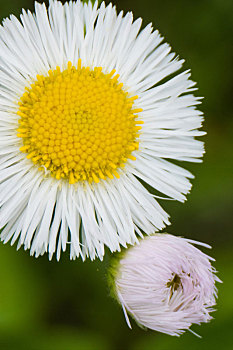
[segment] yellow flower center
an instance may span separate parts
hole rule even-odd
[[[139,146],[138,140],[141,121],[137,120],[137,113],[143,109],[133,109],[134,101],[138,96],[130,97],[123,88],[123,84],[118,82],[119,75],[115,75],[115,70],[108,74],[104,74],[101,67],[97,67],[92,70],[88,67],[82,67],[80,58],[76,67],[69,62],[67,69],[61,72],[59,67],[48,72],[48,76],[37,75],[37,80],[26,89],[19,102],[19,109],[17,113],[20,117],[17,137],[22,138],[23,145],[19,150],[27,154],[27,158],[39,166],[40,170],[46,169],[56,179],[67,179],[71,185],[79,181],[97,182],[101,179],[119,177],[118,169],[129,159],[136,160],[132,154]]]

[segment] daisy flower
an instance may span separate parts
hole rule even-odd
[[[112,5],[84,4],[80,1],[65,3],[51,0],[48,8],[43,4],[35,3],[35,13],[23,11],[19,21],[15,16],[5,19],[0,29],[0,218],[1,238],[4,243],[10,240],[27,249],[36,257],[48,252],[50,259],[55,252],[58,260],[69,244],[71,260],[78,257],[94,259],[97,255],[102,260],[105,245],[112,251],[120,250],[120,245],[135,244],[143,233],[150,234],[168,224],[168,215],[157,202],[156,197],[147,191],[143,184],[147,184],[155,189],[160,196],[183,202],[191,187],[189,180],[192,176],[189,172],[174,164],[170,160],[199,162],[203,152],[203,144],[193,138],[204,133],[198,130],[202,122],[201,113],[195,107],[200,101],[191,94],[195,84],[189,79],[190,75],[188,71],[174,75],[182,66],[183,61],[177,58],[157,31],[153,31],[151,24],[140,31],[142,19],[133,20],[133,13],[118,13]]]
[[[203,322],[207,322],[212,319],[209,313],[213,311],[213,307],[216,303],[217,293],[215,282],[221,282],[215,274],[216,271],[210,262],[215,260],[208,256],[192,245],[193,244],[211,248],[206,244],[166,234],[156,234],[143,239],[139,244],[129,248],[117,262],[110,271],[114,279],[113,283],[114,289],[114,295],[122,306],[128,326],[131,327],[127,312],[135,319],[138,324],[144,327],[174,336],[179,336],[193,324],[199,324]]]

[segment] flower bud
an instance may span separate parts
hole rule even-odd
[[[154,330],[175,336],[179,336],[193,324],[199,324],[211,320],[210,312],[214,311],[213,307],[216,303],[217,294],[216,281],[221,282],[215,274],[216,270],[211,264],[214,259],[205,254],[193,245],[201,245],[210,249],[208,245],[168,234],[155,234],[140,241],[140,243],[128,249],[120,256],[120,260],[112,268],[112,276],[114,276],[114,295],[122,306],[127,323],[131,327],[127,312],[131,315],[139,325]]]

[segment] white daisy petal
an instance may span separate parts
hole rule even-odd
[[[128,244],[135,244],[144,233],[149,235],[169,224],[168,215],[161,207],[155,198],[165,198],[183,202],[191,188],[190,179],[194,177],[186,170],[169,162],[173,160],[199,162],[204,151],[202,143],[194,138],[205,133],[199,130],[204,116],[195,108],[201,101],[191,93],[196,89],[188,71],[174,75],[182,66],[184,60],[179,60],[157,31],[153,31],[151,23],[141,30],[142,19],[133,20],[133,13],[117,13],[114,5],[84,3],[80,1],[63,4],[55,0],[51,0],[48,10],[44,4],[35,3],[35,14],[23,10],[19,21],[14,15],[5,20],[0,28],[0,217],[1,239],[5,242],[10,241],[31,250],[32,255],[38,256],[48,252],[50,260],[55,253],[59,260],[62,251],[70,247],[70,259],[103,257],[106,246],[113,252]],[[153,187],[159,195],[152,194],[142,185],[142,181]]]

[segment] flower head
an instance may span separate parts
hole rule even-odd
[[[210,312],[214,311],[212,307],[216,304],[217,292],[215,282],[220,280],[215,276],[215,271],[210,262],[213,258],[209,257],[191,244],[192,243],[209,247],[205,244],[178,237],[173,236],[169,234],[156,234],[140,241],[140,244],[130,248],[126,251],[114,269],[115,279],[114,285],[115,291],[115,295],[122,306],[129,327],[131,327],[127,314],[128,311],[134,319],[141,325],[150,329],[177,336],[181,334],[193,324],[199,324],[211,320]]]
[[[193,138],[204,134],[198,130],[202,122],[201,112],[195,109],[200,100],[192,95],[195,84],[189,79],[190,73],[186,71],[170,78],[168,77],[181,68],[183,61],[176,58],[168,44],[161,44],[162,39],[157,30],[153,32],[151,24],[141,31],[142,19],[133,20],[132,13],[117,15],[116,9],[111,5],[84,4],[80,1],[65,3],[51,0],[48,10],[44,4],[35,3],[35,14],[24,10],[19,21],[13,16],[5,20],[0,28],[0,215],[1,239],[5,242],[11,240],[12,245],[16,241],[37,256],[48,251],[50,259],[56,252],[58,260],[69,244],[71,258],[82,257],[103,258],[105,245],[112,251],[120,250],[120,245],[135,244],[143,233],[150,234],[168,224],[168,215],[142,184],[140,179],[170,199],[184,201],[191,187],[189,180],[192,176],[189,172],[171,163],[167,159],[198,162],[203,153],[203,144]]]

